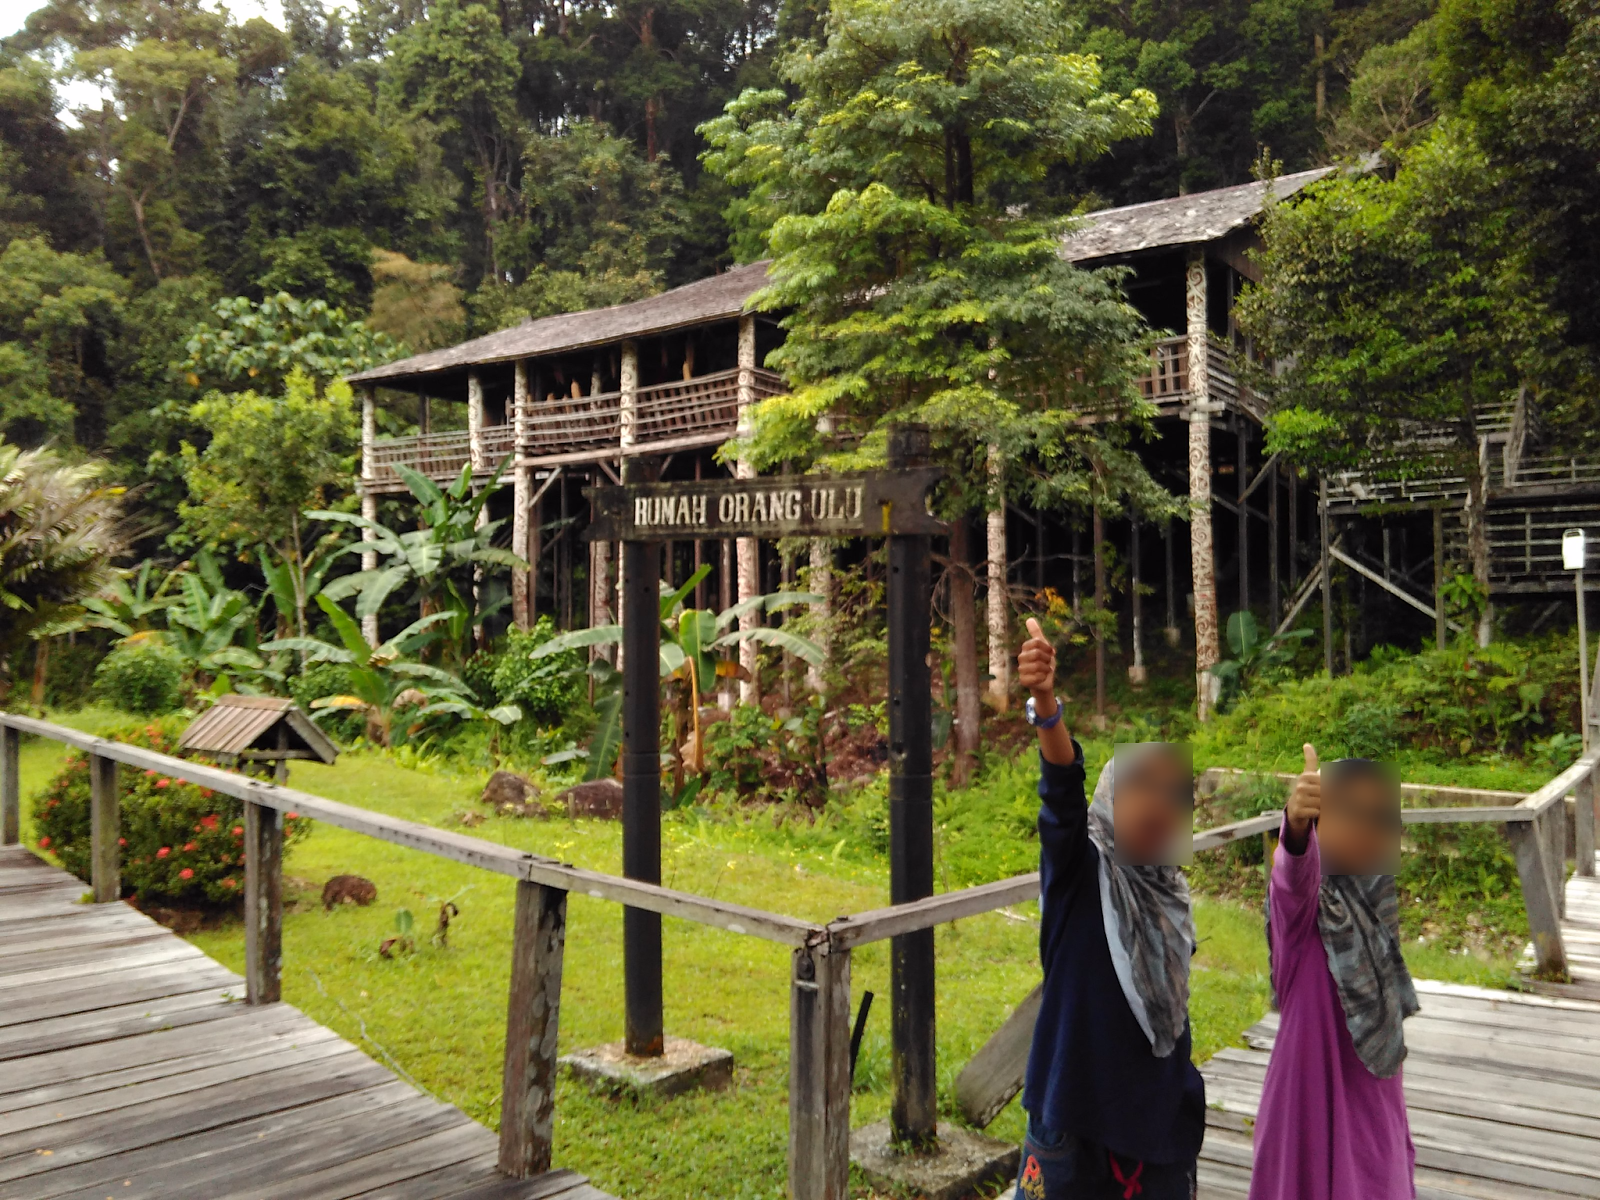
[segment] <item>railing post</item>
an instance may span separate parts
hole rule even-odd
[[[928,665],[931,598],[929,535],[891,534],[888,539],[887,621],[888,625],[890,894],[893,905],[930,897],[934,891],[934,841],[930,674]],[[937,1098],[935,984],[935,933],[931,927],[893,937],[890,958],[893,1094],[890,1117],[893,1140],[921,1149],[931,1149],[937,1138]],[[891,469],[925,465],[931,440],[926,426],[906,425],[890,429],[888,458]]]
[[[851,951],[831,950],[827,943],[795,949],[792,961],[788,1179],[791,1200],[845,1200],[849,1193]]]
[[[0,726],[0,845],[14,845],[20,842],[20,732],[8,726]]]
[[[1554,899],[1557,918],[1565,917],[1566,845],[1566,805],[1564,796],[1558,802],[1546,810],[1544,827],[1545,863],[1551,893]]]
[[[1591,764],[1589,773],[1582,778],[1575,789],[1575,826],[1576,874],[1592,878],[1596,873],[1595,857],[1596,853],[1595,833],[1596,827],[1596,775],[1600,773],[1600,761]]]
[[[281,1000],[280,978],[282,951],[282,869],[283,817],[276,809],[249,801],[244,801],[244,837],[246,861],[245,901],[246,949],[246,999],[248,1004],[268,1004]]]
[[[516,894],[513,949],[506,1032],[498,1170],[509,1177],[525,1178],[545,1172],[551,1167],[560,1000],[565,938],[567,891],[519,880]]]
[[[91,791],[91,876],[94,903],[110,903],[121,899],[119,835],[120,819],[118,789],[118,763],[114,760],[91,753],[89,760]]]
[[[1507,831],[1513,847],[1530,929],[1536,953],[1538,974],[1545,978],[1564,979],[1568,972],[1560,925],[1559,904],[1551,886],[1551,879],[1547,864],[1549,839],[1548,828],[1551,809],[1529,821],[1507,823]]]

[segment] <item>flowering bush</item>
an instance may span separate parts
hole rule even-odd
[[[243,818],[241,801],[152,771],[122,766],[119,771],[120,845],[123,888],[139,900],[227,903],[242,895],[244,880]],[[86,881],[91,877],[90,787],[87,755],[73,755],[35,803],[34,809],[40,847],[56,855],[67,869]],[[110,739],[176,756],[177,730],[154,723],[112,732]],[[309,833],[309,820],[288,813],[285,819],[285,845],[298,841]]]

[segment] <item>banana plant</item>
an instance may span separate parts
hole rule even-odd
[[[822,665],[825,651],[811,640],[783,629],[760,626],[750,629],[733,628],[746,613],[774,612],[794,605],[822,603],[823,597],[810,593],[782,591],[749,598],[719,612],[686,607],[683,602],[712,569],[703,565],[676,591],[663,584],[660,605],[659,674],[664,681],[681,680],[688,683],[691,736],[690,764],[697,775],[703,772],[703,742],[699,712],[701,695],[716,688],[716,678],[737,674],[739,667],[716,653],[749,641],[777,647],[813,665]],[[530,656],[536,660],[574,648],[621,644],[623,626],[614,624],[570,631],[539,645]],[[620,734],[620,690],[615,705],[597,703],[596,739]],[[596,757],[592,746],[589,758],[591,771],[595,767]]]
[[[497,491],[504,461],[482,489],[474,494],[470,464],[445,490],[420,473],[401,464],[395,468],[419,504],[422,528],[400,532],[358,514],[319,510],[307,511],[307,517],[350,524],[373,538],[344,547],[344,553],[374,552],[384,561],[374,569],[340,577],[325,585],[321,593],[338,602],[355,595],[355,614],[358,619],[377,614],[388,597],[400,587],[414,585],[423,616],[447,607],[452,573],[471,566],[527,567],[524,559],[491,543],[504,521],[478,522],[492,495]],[[471,625],[481,622],[485,612],[472,613],[458,595],[453,598],[466,614]]]
[[[306,606],[321,592],[328,572],[345,547],[336,542],[314,551],[301,562],[283,558],[273,561],[267,546],[258,547],[258,556],[264,580],[277,612],[279,631],[292,630],[295,635],[305,636],[307,632],[305,617]]]
[[[120,573],[100,595],[82,600],[82,607],[86,610],[81,623],[82,627],[105,629],[124,638],[151,628],[151,618],[177,602],[178,596],[169,591],[185,572],[182,566],[168,571],[152,589],[153,561],[146,559],[137,569]]]
[[[263,659],[256,652],[255,641],[254,608],[243,593],[228,588],[213,557],[203,550],[195,561],[195,570],[181,575],[179,596],[165,611],[167,625],[166,640],[185,659],[208,685],[231,669],[270,674]]]
[[[470,691],[463,681],[443,669],[402,658],[434,638],[433,627],[449,619],[447,613],[434,613],[415,621],[394,637],[377,644],[368,642],[362,633],[360,624],[324,593],[315,597],[342,643],[338,646],[309,636],[279,639],[261,646],[264,651],[290,650],[305,653],[307,663],[329,662],[347,665],[351,693],[318,697],[311,703],[314,717],[338,711],[358,711],[364,713],[368,740],[386,747],[391,746],[394,721],[410,691],[421,697],[423,714],[430,705],[442,703],[470,703]],[[511,720],[520,719],[520,709]],[[504,724],[501,716],[492,719]]]

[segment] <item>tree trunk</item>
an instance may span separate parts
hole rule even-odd
[[[949,543],[950,554],[949,595],[956,670],[956,707],[954,727],[955,753],[952,763],[952,781],[959,787],[970,781],[979,744],[981,685],[977,653],[975,581],[971,566],[970,525],[964,515],[951,523]]]
[[[1485,599],[1476,632],[1477,642],[1480,647],[1487,647],[1492,639],[1493,609],[1489,600],[1490,562],[1486,517],[1486,483],[1484,470],[1480,468],[1468,471],[1468,493],[1465,504],[1465,521],[1469,556],[1475,581],[1483,591]]]
[[[32,687],[31,704],[36,711],[43,708],[46,688],[50,645],[50,639],[46,637],[37,640]]]

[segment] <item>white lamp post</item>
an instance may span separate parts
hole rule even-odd
[[[1581,529],[1567,529],[1562,535],[1562,555],[1564,568],[1575,572],[1576,599],[1579,642],[1580,688],[1582,735],[1584,750],[1589,749],[1590,733],[1589,693],[1585,605],[1584,600],[1584,571],[1587,551],[1585,530]]]

